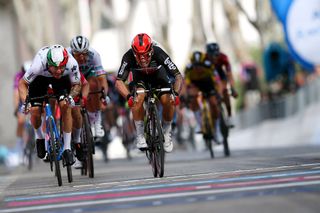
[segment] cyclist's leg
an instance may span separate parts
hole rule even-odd
[[[95,94],[90,94],[88,98],[87,108],[90,120],[93,136],[99,137],[103,137],[105,133],[102,127],[101,101],[100,99],[101,95],[102,94],[99,93]],[[102,88],[97,78],[94,73],[91,72],[88,76],[86,76],[88,83],[89,81],[90,92],[94,92],[101,91]]]
[[[46,153],[45,146],[45,140],[42,125],[42,120],[43,100],[38,99],[40,100],[30,102],[32,107],[30,111],[31,113],[30,121],[34,129],[35,135],[36,140],[37,154],[39,158],[44,158]],[[29,86],[29,91],[28,89],[29,96],[30,98],[34,98],[42,96],[46,94],[49,81],[48,82],[48,78],[42,76],[38,76]]]
[[[81,137],[80,139],[82,128],[82,117],[81,113],[80,108],[81,107],[77,106],[73,108],[72,108],[71,112],[72,116],[72,124],[73,128],[72,129],[73,141],[76,152],[76,155],[77,159],[81,161],[83,158],[82,154]]]
[[[63,137],[64,146],[63,149],[63,156],[67,165],[72,165],[75,161],[73,154],[71,150],[71,138],[72,124],[72,120],[71,107],[67,104],[65,100],[60,100],[58,104],[60,108],[61,114],[62,127]],[[61,95],[69,94],[71,88],[71,84],[69,79],[67,78],[69,77],[63,77],[59,79],[57,79],[51,78],[50,80],[53,88],[56,95],[60,96]]]
[[[17,114],[17,120],[16,137],[16,149],[18,153],[19,159],[22,163],[23,161],[23,153],[25,146],[24,137],[23,133],[24,133],[26,119],[24,114],[18,111]]]
[[[147,146],[146,140],[144,136],[144,119],[145,111],[143,105],[145,97],[145,93],[140,93],[142,94],[137,94],[135,97],[135,102],[132,108],[131,109],[132,115],[136,129],[136,142],[137,148],[146,148]],[[145,82],[148,82],[148,79],[144,76],[138,73],[133,73],[134,77],[133,76],[134,81],[134,85],[136,86],[137,91],[142,90],[146,88]]]
[[[164,92],[159,94],[160,98],[160,101],[163,108],[162,115],[163,132],[165,141],[164,144],[164,150],[167,152],[171,152],[173,148],[172,135],[172,122],[175,110],[175,106],[172,104],[171,93],[169,92]],[[155,87],[167,88],[171,88],[171,83],[167,76],[166,72],[164,68],[161,68],[156,74],[157,76],[153,79],[152,86]]]

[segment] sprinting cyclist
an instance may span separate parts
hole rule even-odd
[[[78,35],[73,38],[70,42],[70,46],[68,50],[74,57],[77,61],[79,65],[79,69],[81,73],[85,76],[86,80],[89,82],[90,92],[97,92],[103,90],[104,95],[103,99],[108,102],[109,98],[107,95],[108,90],[108,86],[106,78],[106,72],[103,68],[100,56],[98,52],[94,49],[89,46],[89,40],[84,36]],[[87,108],[90,120],[93,137],[103,137],[105,133],[102,126],[102,121],[101,110],[105,110],[105,106],[101,102],[101,94],[100,93],[89,95],[86,108]]]
[[[221,83],[219,86],[221,86],[220,93],[226,106],[228,117],[227,122],[229,127],[233,127],[234,125],[232,119],[232,113],[230,99],[227,87],[229,82],[230,86],[231,92],[231,94],[234,98],[238,98],[238,94],[235,88],[235,84],[230,64],[227,55],[221,52],[220,49],[219,45],[216,43],[207,43],[206,48],[207,58],[212,62],[215,68],[215,70],[219,75]]]
[[[73,57],[63,46],[57,44],[55,45],[43,47],[39,50],[34,58],[30,68],[19,82],[19,95],[22,102],[26,102],[27,95],[31,98],[40,97],[46,95],[48,86],[51,83],[54,94],[59,97],[58,103],[60,107],[63,125],[63,132],[64,146],[63,157],[67,165],[72,165],[75,161],[71,148],[71,138],[72,122],[71,109],[75,104],[73,98],[79,94],[81,88],[80,81],[80,74],[77,61]],[[30,101],[30,105],[23,104],[22,110],[26,112],[31,112],[31,122],[35,130],[37,152],[38,158],[44,158],[46,153],[45,146],[45,139],[41,123],[42,125],[41,113],[43,109],[43,100]]]
[[[194,51],[190,58],[190,63],[186,65],[185,76],[185,80],[187,88],[187,93],[190,98],[190,106],[191,110],[195,112],[195,116],[200,127],[202,123],[200,104],[198,98],[199,95],[203,97],[208,99],[210,107],[211,116],[212,116],[213,123],[216,123],[219,115],[218,101],[217,96],[217,86],[215,82],[215,77],[212,73],[212,70],[214,70],[214,66],[211,61],[206,58],[206,54],[202,52],[198,51]]]
[[[164,150],[167,152],[171,152],[173,148],[173,145],[171,133],[171,125],[174,113],[174,105],[176,101],[178,101],[182,83],[182,76],[177,67],[171,60],[169,56],[158,46],[154,45],[150,37],[144,33],[140,33],[133,38],[130,49],[123,55],[120,67],[118,71],[117,79],[115,83],[115,87],[124,98],[126,98],[130,107],[132,112],[137,134],[136,138],[137,142],[137,148],[142,149],[148,148],[144,134],[144,121],[143,121],[145,112],[143,106],[145,95],[144,93],[138,94],[134,100],[133,94],[131,94],[126,86],[125,82],[128,77],[130,71],[132,71],[133,76],[133,80],[138,90],[145,90],[148,83],[149,83],[156,88],[164,88],[171,87],[171,83],[168,76],[174,76],[175,80],[173,87],[175,95],[175,100],[169,92],[161,92],[158,96],[163,108],[162,119],[165,140],[164,145]],[[157,67],[160,69],[146,69],[151,67],[155,68]]]

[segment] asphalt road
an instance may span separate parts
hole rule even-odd
[[[178,150],[166,156],[165,178],[153,178],[151,168],[147,163],[145,156],[136,157],[129,161],[125,159],[110,160],[107,164],[101,160],[95,160],[95,178],[91,179],[85,176],[81,176],[79,170],[73,169],[73,182],[68,184],[65,169],[63,171],[63,186],[59,187],[53,173],[49,169],[49,165],[39,160],[32,172],[28,172],[26,168],[22,167],[9,174],[0,176],[0,213],[7,212],[57,212],[61,213],[96,212],[137,212],[141,213],[148,212],[234,212],[241,213],[260,212],[283,212],[298,213],[319,212],[320,206],[320,146],[305,146],[303,147],[290,147],[244,151],[233,151],[231,157],[227,158],[223,157],[221,150],[217,149],[216,158],[211,160],[208,152],[194,152]]]

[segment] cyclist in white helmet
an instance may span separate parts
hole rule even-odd
[[[107,101],[110,99],[107,95],[108,90],[108,86],[106,78],[106,72],[103,68],[100,56],[98,52],[89,46],[89,40],[85,36],[79,35],[73,38],[70,42],[70,46],[68,50],[74,57],[78,61],[80,71],[85,77],[89,83],[90,87],[90,92],[95,92],[103,90],[104,94],[103,98]],[[90,119],[93,136],[98,137],[103,137],[105,133],[101,125],[102,121],[101,115],[101,111],[106,108],[101,103],[101,94],[93,94],[88,96],[88,99],[86,107],[88,111]],[[80,142],[80,138],[79,134],[76,134],[75,143]],[[79,128],[77,131],[78,132],[82,131]]]

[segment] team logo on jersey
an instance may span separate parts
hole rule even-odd
[[[122,75],[124,73],[125,67],[126,67],[128,63],[126,62],[124,62],[121,67],[119,71],[119,75]]]
[[[27,80],[29,80],[30,81],[35,74],[34,73],[30,73],[30,74],[31,75],[27,76]]]
[[[77,66],[75,64],[71,69],[72,73],[73,72],[77,70]]]
[[[175,70],[176,68],[176,67],[172,61],[171,61],[169,57],[167,57],[164,62],[165,66],[166,64],[170,70]]]

